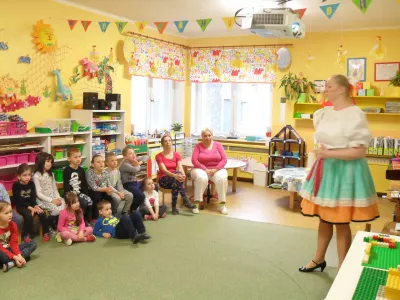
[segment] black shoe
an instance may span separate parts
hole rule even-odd
[[[188,198],[184,198],[183,201],[184,206],[190,209],[192,209],[196,208],[196,205],[191,202],[190,202]]]
[[[322,262],[323,263],[317,264],[313,259],[312,261],[315,265],[315,266],[311,268],[307,268],[303,266],[304,267],[299,268],[299,271],[302,272],[312,272],[316,269],[321,268],[321,272],[323,272],[323,271],[326,267],[326,261]]]
[[[135,244],[139,243],[139,242],[144,240],[144,235],[143,233],[141,234],[137,234],[133,237],[132,242],[133,240],[133,244]]]
[[[146,233],[143,233],[143,239],[146,240],[150,239],[152,237]]]
[[[175,207],[177,206],[173,207],[172,208],[172,214],[174,215],[178,215],[179,214],[179,210]]]

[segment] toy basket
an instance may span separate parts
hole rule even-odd
[[[7,161],[7,165],[15,165],[17,162],[17,158],[16,154],[10,154],[12,155],[7,155],[5,156]]]
[[[15,154],[16,156],[16,163],[19,164],[28,163],[29,161],[29,153],[23,153],[19,154]]]
[[[37,155],[40,153],[38,152],[32,152],[30,153],[29,154],[29,159],[28,157],[29,162],[35,163]]]
[[[0,167],[2,167],[7,165],[7,161],[6,156],[0,156]]]
[[[62,169],[53,169],[52,171],[54,175],[55,181],[58,182],[63,182],[63,171],[65,171],[61,168]]]
[[[12,188],[13,184],[18,180],[14,174],[7,174],[9,175],[4,175],[0,176],[0,183],[3,184],[7,192],[8,191],[12,190]]]
[[[27,132],[27,122],[23,121],[19,122],[9,122],[9,135],[25,135]]]
[[[6,122],[7,121],[3,122],[0,122],[0,136],[8,136],[9,134],[9,123],[11,122]]]

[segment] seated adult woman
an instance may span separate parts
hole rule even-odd
[[[161,140],[163,151],[156,155],[156,160],[159,167],[159,171],[158,182],[161,187],[168,189],[172,189],[172,214],[179,214],[179,211],[176,206],[179,193],[181,194],[183,200],[183,204],[187,207],[193,209],[197,209],[195,205],[190,202],[186,194],[184,186],[185,176],[182,165],[181,161],[181,157],[179,153],[173,151],[172,144],[172,138],[168,135],[164,135]]]
[[[192,157],[192,161],[194,168],[191,172],[191,177],[194,182],[194,199],[197,207],[193,212],[197,214],[199,205],[203,200],[203,194],[207,187],[209,179],[214,183],[217,191],[220,202],[220,210],[222,214],[228,214],[228,211],[226,207],[226,196],[228,181],[228,173],[224,168],[227,162],[226,154],[222,145],[212,139],[212,131],[207,128],[202,130],[201,134],[202,138],[202,142],[196,145]]]

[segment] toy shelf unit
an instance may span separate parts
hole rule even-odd
[[[78,121],[80,124],[90,125],[91,129],[88,144],[87,151],[82,153],[84,155],[88,157],[88,165],[89,167],[91,157],[95,154],[100,154],[104,155],[108,152],[114,152],[118,155],[122,154],[122,150],[125,146],[125,111],[119,110],[89,110],[71,109],[71,118]]]
[[[273,173],[277,170],[283,168],[300,167],[304,167],[305,155],[305,142],[295,130],[291,125],[286,125],[270,140],[269,145],[267,186],[272,188],[273,180]]]

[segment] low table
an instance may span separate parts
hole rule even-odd
[[[289,192],[290,200],[289,206],[292,211],[294,208],[294,202],[297,196],[300,191],[305,180],[308,174],[309,170],[305,168],[283,168],[275,171],[273,177],[276,182],[281,183],[283,187]]]

